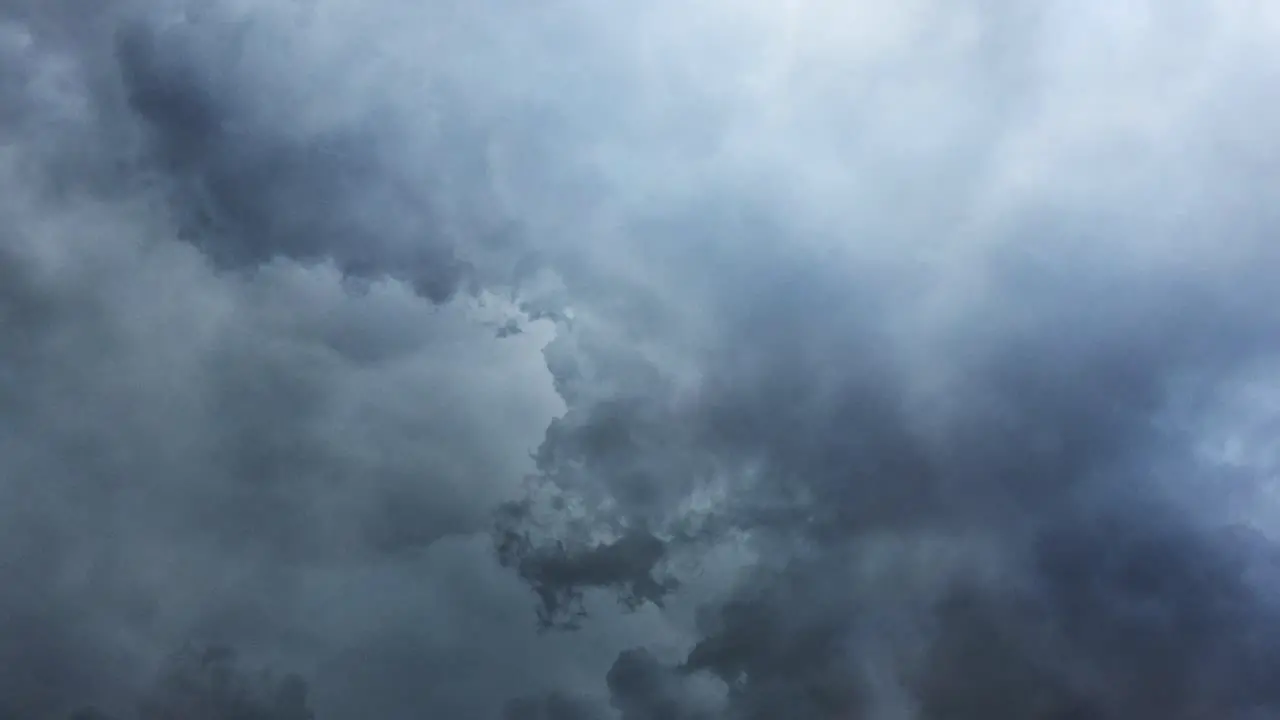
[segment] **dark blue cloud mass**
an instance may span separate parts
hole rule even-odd
[[[405,720],[988,720],[1254,720],[1280,714],[1280,507],[1274,497],[1280,314],[1276,128],[1279,13],[1259,3],[1163,2],[738,2],[602,4],[375,0],[23,2],[0,3],[0,586],[0,719]]]

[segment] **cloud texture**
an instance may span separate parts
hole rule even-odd
[[[1270,192],[1280,173],[1279,12],[1260,2],[784,2],[598,4],[373,0],[100,2],[0,2],[0,585],[0,717],[249,720],[387,718],[822,720],[1257,718],[1280,712],[1275,422],[1280,320],[1280,214]]]

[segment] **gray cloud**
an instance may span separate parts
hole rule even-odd
[[[320,1],[224,3],[13,3],[0,12],[0,576],[12,588],[0,602],[0,710],[17,718],[62,718],[90,705],[122,719],[177,706],[212,717],[706,718],[1249,717],[1274,711],[1274,502],[1268,495],[1277,310],[1270,187],[1276,160],[1271,10],[1204,3],[1044,4],[1031,11],[1000,2],[649,4],[639,7]],[[237,648],[239,660],[187,650],[208,646]]]

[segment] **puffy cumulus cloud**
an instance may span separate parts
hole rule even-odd
[[[1276,711],[1273,453],[1277,214],[1265,191],[1276,176],[1275,11],[1260,2],[861,2],[547,3],[126,1],[11,3],[0,12],[0,574],[8,591],[0,601],[0,710],[17,718],[108,717],[808,718],[1247,718]]]

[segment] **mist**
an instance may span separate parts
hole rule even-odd
[[[463,3],[450,0],[0,2],[0,586],[0,718],[105,719],[883,720],[1263,718],[1279,713],[1280,507],[1274,492],[1280,346],[1280,212],[1267,191],[1280,177],[1279,12],[1260,2],[839,2]]]

